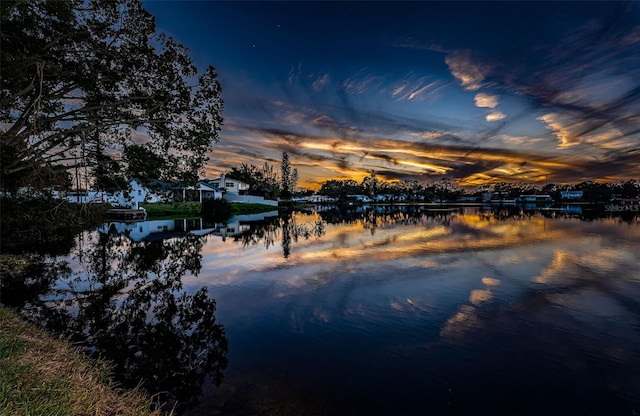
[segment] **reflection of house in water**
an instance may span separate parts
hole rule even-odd
[[[106,223],[97,230],[102,233],[107,233],[126,234],[132,241],[157,241],[171,238],[178,237],[188,232],[199,235],[204,235],[212,233],[214,229],[211,224],[204,223],[201,218],[196,219],[175,219],[146,221],[133,223],[113,222]]]
[[[226,224],[221,224],[213,230],[213,234],[221,236],[223,241],[225,241],[227,237],[235,237],[247,232],[251,229],[251,223],[263,221],[267,218],[272,217],[278,217],[278,211],[271,211],[262,213],[235,216],[228,220]]]
[[[544,204],[537,202],[538,203],[527,202],[525,203],[521,203],[521,207],[526,211],[532,211],[549,209],[552,207],[552,203],[544,203]]]
[[[568,214],[581,215],[582,213],[582,207],[578,205],[570,205],[566,204],[568,205],[562,205],[560,213],[564,214]]]
[[[221,236],[224,240],[229,236],[237,236],[249,230],[251,222],[261,221],[268,217],[278,216],[278,211],[271,211],[271,212],[247,215],[236,216],[231,218],[226,224],[205,222],[202,218],[190,219],[177,219],[155,220],[132,223],[114,222],[108,222],[98,229],[99,232],[104,233],[126,234],[133,241],[157,241],[181,236],[187,233],[203,236],[209,234]]]

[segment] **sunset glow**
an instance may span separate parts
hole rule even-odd
[[[427,183],[446,177],[461,187],[508,181],[572,183],[588,180],[616,181],[640,177],[639,89],[640,83],[640,11],[638,3],[592,2],[486,2],[395,2],[200,2],[145,1],[145,7],[156,16],[158,27],[189,47],[198,66],[213,64],[219,73],[223,88],[225,122],[220,142],[214,145],[205,174],[211,178],[242,163],[279,165],[282,152],[287,151],[299,173],[299,186],[317,190],[325,180],[350,178],[358,181],[374,172],[382,180],[406,179]]]

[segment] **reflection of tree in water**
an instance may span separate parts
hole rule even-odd
[[[22,296],[24,310],[29,318],[55,332],[63,334],[82,345],[94,355],[103,357],[113,362],[116,379],[127,387],[137,386],[142,380],[144,389],[153,394],[161,393],[160,402],[170,406],[176,402],[187,406],[196,399],[206,376],[210,376],[216,384],[220,383],[227,364],[227,342],[223,326],[216,322],[215,313],[216,305],[204,287],[193,294],[182,293],[182,277],[187,273],[196,274],[200,271],[203,237],[190,234],[167,240],[147,242],[132,242],[123,234],[98,234],[94,243],[77,258],[87,273],[72,273],[67,269],[59,278],[53,290],[52,271],[59,272],[66,270],[59,265],[42,263],[40,286],[39,300],[32,294]]]
[[[267,249],[272,246],[274,246],[277,239],[279,224],[279,217],[270,217],[260,221],[254,221],[249,224],[249,229],[239,235],[234,237],[234,241],[238,242],[238,241],[242,242],[243,247],[255,245],[263,242]]]
[[[66,262],[53,262],[49,261],[42,255],[31,254],[23,257],[7,255],[0,256],[0,300],[4,305],[15,308],[21,308],[26,305],[31,305],[37,302],[39,297],[44,293],[48,293],[60,275],[67,275],[71,272]]]
[[[281,237],[283,253],[283,258],[289,258],[292,242],[296,242],[301,238],[308,239],[313,236],[317,238],[322,237],[326,232],[326,224],[321,218],[313,222],[306,222],[302,224],[298,224],[294,213],[288,213],[282,216],[262,221],[249,224],[249,229],[245,231],[240,235],[235,237],[233,241],[241,241],[244,246],[256,245],[263,242],[266,248],[274,246],[277,239]]]
[[[391,225],[414,225],[422,223],[436,223],[444,225],[449,225],[452,213],[448,211],[431,211],[422,206],[389,206],[378,206],[366,208],[334,210],[320,212],[322,219],[330,224],[348,224],[361,223],[364,229],[371,229],[371,235],[375,234],[376,228]]]
[[[313,236],[319,238],[326,233],[326,225],[320,218],[313,223],[308,223],[298,224],[295,215],[292,214],[281,217],[282,241],[283,257],[288,258],[290,254],[291,244],[293,242],[297,242],[301,238],[308,239]]]
[[[318,212],[319,219],[298,225],[295,213],[291,213],[245,224],[249,227],[241,234],[234,237],[234,241],[241,242],[244,247],[262,244],[268,249],[281,239],[283,257],[288,258],[291,253],[292,243],[296,243],[301,238],[307,239],[313,236],[318,238],[326,234],[326,224],[361,224],[364,229],[368,229],[374,235],[378,227],[401,225],[430,225],[437,224],[449,227],[456,215],[469,215],[469,209],[458,207],[443,209],[417,205],[379,205],[371,207],[367,206],[329,209]],[[558,216],[566,217],[575,215],[564,214],[551,210],[530,210],[515,206],[505,206],[503,207],[476,207],[471,210],[471,215],[478,215],[483,221],[496,220],[501,221],[529,219],[535,217],[546,217],[550,218]],[[594,220],[591,212],[589,219]]]

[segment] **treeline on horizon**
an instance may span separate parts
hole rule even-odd
[[[424,184],[414,180],[409,181],[405,180],[389,181],[378,180],[375,176],[367,176],[359,183],[352,179],[340,180],[329,180],[323,183],[317,194],[339,198],[349,195],[365,195],[371,197],[382,195],[403,196],[410,200],[456,200],[464,196],[480,197],[487,192],[500,192],[504,198],[515,198],[521,195],[548,195],[555,200],[560,200],[562,191],[583,191],[582,200],[595,202],[607,201],[616,196],[623,198],[640,198],[640,181],[634,179],[609,183],[586,181],[574,184],[565,184],[561,185],[550,183],[541,186],[529,183],[512,183],[502,182],[480,186],[471,190],[460,187],[446,178],[429,184]]]
[[[614,196],[625,198],[640,198],[640,180],[633,179],[607,183],[590,180],[574,184],[559,184],[549,183],[542,185],[523,182],[513,183],[501,182],[479,186],[471,190],[457,185],[447,177],[427,184],[412,180],[381,180],[374,173],[358,182],[352,179],[332,179],[325,181],[317,191],[298,188],[292,193],[295,198],[316,194],[345,200],[349,195],[364,195],[370,197],[385,195],[413,200],[456,200],[464,196],[480,197],[487,192],[499,192],[506,198],[515,198],[521,195],[541,194],[550,196],[555,200],[561,200],[561,191],[583,191],[583,201],[608,201]],[[233,167],[224,174],[228,177],[249,183],[251,193],[261,194],[266,188],[274,195],[280,195],[281,181],[275,168],[266,164],[261,167],[244,163],[237,167]],[[294,182],[292,188],[296,187]]]

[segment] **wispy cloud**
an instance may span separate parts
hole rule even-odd
[[[483,63],[476,59],[471,51],[467,50],[459,50],[451,53],[446,56],[445,61],[449,68],[453,76],[459,80],[465,89],[473,91],[477,90],[483,86],[486,78],[489,73],[490,68],[487,64]]]
[[[301,78],[302,68],[302,63],[300,63],[296,66],[292,66],[289,72],[287,79],[289,85],[293,85],[297,83]]]
[[[397,39],[393,42],[389,43],[390,46],[398,48],[404,48],[422,51],[446,52],[444,48],[440,44],[433,42],[425,42],[412,37],[402,37]]]
[[[539,45],[522,59],[502,59],[492,61],[490,75],[492,84],[528,100],[532,108],[544,109],[545,113],[539,117],[558,141],[558,148],[565,150],[571,148],[582,153],[590,152],[594,157],[606,142],[608,146],[618,146],[619,151],[636,148],[640,142],[640,129],[637,123],[637,116],[640,105],[640,27],[637,23],[637,10],[632,3],[621,3],[612,16],[593,19],[583,25],[569,29],[555,44]]]
[[[330,74],[324,74],[322,75],[317,77],[313,80],[312,85],[312,86],[315,91],[319,91],[321,90],[329,84],[331,79],[329,75]],[[309,77],[313,78],[313,74]]]
[[[385,77],[374,73],[369,72],[365,69],[362,69],[344,80],[341,84],[343,90],[348,93],[364,94],[375,88],[379,88],[385,80]]]
[[[426,98],[429,92],[433,90],[438,85],[437,81],[429,82],[426,76],[417,77],[414,75],[410,74],[400,81],[396,82],[391,89],[391,97],[401,101],[421,100]]]

